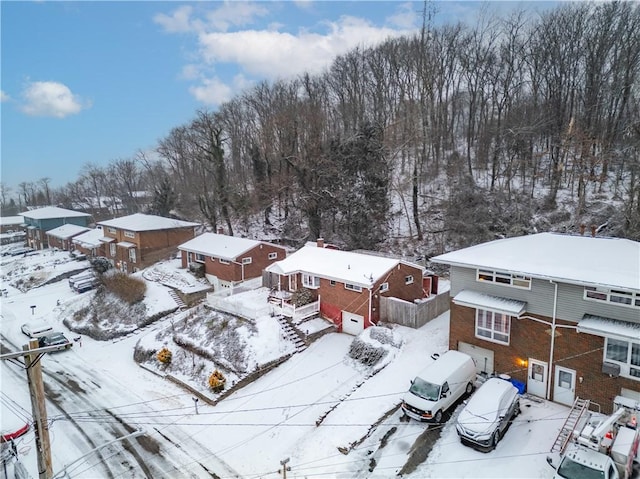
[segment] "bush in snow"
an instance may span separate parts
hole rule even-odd
[[[122,272],[114,272],[114,273],[103,276],[103,282],[107,290],[111,292],[121,299],[129,304],[134,304],[143,300],[146,292],[146,285],[144,281],[140,279],[132,277]]]
[[[209,385],[211,389],[215,392],[219,392],[223,390],[225,386],[226,380],[224,376],[220,371],[216,369],[209,377]]]
[[[105,273],[113,267],[109,260],[105,257],[97,257],[90,260],[90,263],[92,267],[97,273],[101,274]]]
[[[303,306],[310,303],[314,300],[313,294],[310,289],[305,288],[301,288],[292,293],[291,302],[297,307]]]
[[[391,351],[400,347],[402,343],[400,339],[395,336],[393,330],[385,327],[377,326],[373,326],[366,329],[357,337],[353,340],[348,353],[349,357],[367,366],[376,366]]]
[[[164,347],[157,353],[157,358],[161,363],[166,364],[170,363],[172,359],[172,353],[168,348]]]

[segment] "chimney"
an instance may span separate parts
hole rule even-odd
[[[581,223],[579,229],[580,227],[580,235],[583,236],[584,236],[585,231],[586,229],[586,225],[583,223]]]
[[[318,238],[317,241],[317,247],[320,248],[324,248],[324,239],[322,238]]]
[[[222,226],[218,226],[217,229],[217,234],[222,234],[220,235],[224,234],[224,230]]]
[[[591,227],[591,236],[594,237],[596,236],[596,225],[592,224]]]

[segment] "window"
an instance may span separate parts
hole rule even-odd
[[[357,292],[361,292],[362,290],[362,288],[360,286],[351,284],[345,283],[345,289],[350,290]]]
[[[389,283],[387,282],[385,282],[381,284],[379,290],[381,293],[389,290]]]
[[[618,290],[611,290],[606,288],[596,287],[584,287],[584,299],[589,300],[607,302],[629,307],[640,308],[640,293]]]
[[[316,289],[317,288],[319,288],[320,284],[320,278],[315,276],[304,273],[302,275],[302,282],[304,287]]]
[[[626,341],[611,338],[607,338],[605,344],[605,351],[604,356],[606,361],[610,361],[621,365],[620,374],[624,376],[640,380],[640,343]]]
[[[196,262],[200,262],[204,263],[205,261],[205,255],[199,253],[195,253],[195,258]]]
[[[109,228],[108,226],[107,231],[112,234],[116,234],[116,228],[110,227]]]
[[[114,243],[112,243],[108,246],[110,246],[110,256],[114,257],[115,255],[116,257],[116,244]]]
[[[250,257],[244,257],[246,258],[242,258],[242,264],[244,265],[253,263],[252,262],[252,258]]]
[[[477,272],[476,281],[483,282],[490,282],[503,285],[525,289],[531,289],[531,277],[523,275],[497,271],[480,269]]]
[[[410,275],[405,277],[405,284],[407,284],[408,285],[413,283],[414,281],[414,279],[412,275]]]
[[[135,233],[131,231],[126,231],[125,229],[124,234],[124,236],[128,238],[135,238]]]
[[[268,259],[270,260],[277,259],[277,252],[270,252],[268,255]]]
[[[220,258],[219,261],[222,264],[229,264],[231,263],[227,260]]]
[[[330,286],[334,286],[336,285],[336,281],[334,280],[330,280],[329,282]]]
[[[135,248],[131,248],[127,251],[129,251],[129,258],[130,262],[135,263],[136,263],[136,252]]]
[[[511,317],[501,313],[479,309],[476,312],[476,337],[504,344],[509,344],[510,334],[510,327]]]

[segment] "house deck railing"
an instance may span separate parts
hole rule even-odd
[[[281,309],[283,316],[291,318],[293,322],[299,321],[312,316],[316,314],[320,311],[320,297],[318,300],[314,302],[307,304],[303,306],[295,307],[297,306],[282,301],[279,307]]]

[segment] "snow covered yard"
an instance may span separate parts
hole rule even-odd
[[[430,426],[416,422],[401,422],[397,407],[412,378],[432,360],[431,354],[445,351],[448,346],[449,317],[447,312],[418,330],[397,326],[390,326],[400,341],[377,366],[367,367],[348,356],[354,337],[330,332],[254,382],[228,396],[213,407],[201,403],[196,416],[191,394],[141,368],[132,360],[136,342],[155,348],[166,343],[169,329],[192,311],[188,310],[162,319],[141,331],[114,341],[94,341],[86,336],[69,351],[43,358],[43,368],[51,374],[69,374],[87,391],[98,377],[123,391],[97,391],[106,407],[123,411],[141,401],[154,407],[141,423],[153,439],[164,442],[153,426],[154,422],[183,447],[195,440],[210,452],[201,451],[196,458],[213,462],[213,469],[220,477],[282,477],[276,472],[282,459],[290,457],[288,477],[393,477],[411,461],[417,462],[403,477],[552,477],[552,470],[544,460],[567,413],[569,408],[544,401],[522,400],[522,411],[494,452],[482,453],[461,445],[455,430],[456,409],[424,462],[415,461],[413,454]],[[16,349],[27,341],[18,328],[26,319],[44,319],[66,333],[62,320],[92,300],[94,292],[76,294],[62,281],[22,292],[7,284],[7,297],[2,298],[2,341],[5,348]],[[243,351],[248,369],[290,351],[291,344],[282,338],[280,328],[274,318],[268,315],[252,324],[239,327],[237,333],[247,345]],[[3,366],[2,389],[4,406],[0,428],[4,430],[18,426],[31,413],[27,393],[19,388],[18,375],[8,376]],[[78,432],[53,407],[50,413],[58,415],[52,430],[54,460],[58,467],[87,452],[72,443]],[[186,272],[171,265],[154,281],[147,281],[146,307],[150,313],[175,308],[175,302],[159,279],[178,278]],[[34,468],[33,431],[19,439],[18,448],[30,470]],[[205,347],[210,347],[202,325],[194,317],[184,334]],[[264,300],[262,293],[246,293],[243,300],[249,308]],[[322,320],[314,320],[305,326],[310,332],[323,328]],[[87,467],[85,473],[70,477],[96,477],[96,469]],[[181,363],[189,367],[193,358],[186,354]],[[173,281],[188,286],[191,277]],[[131,427],[136,425],[135,414],[128,420]],[[40,271],[36,262],[30,259],[31,268]],[[225,321],[223,315],[209,320]],[[46,251],[39,258],[49,259]],[[186,373],[181,379],[190,381]]]

